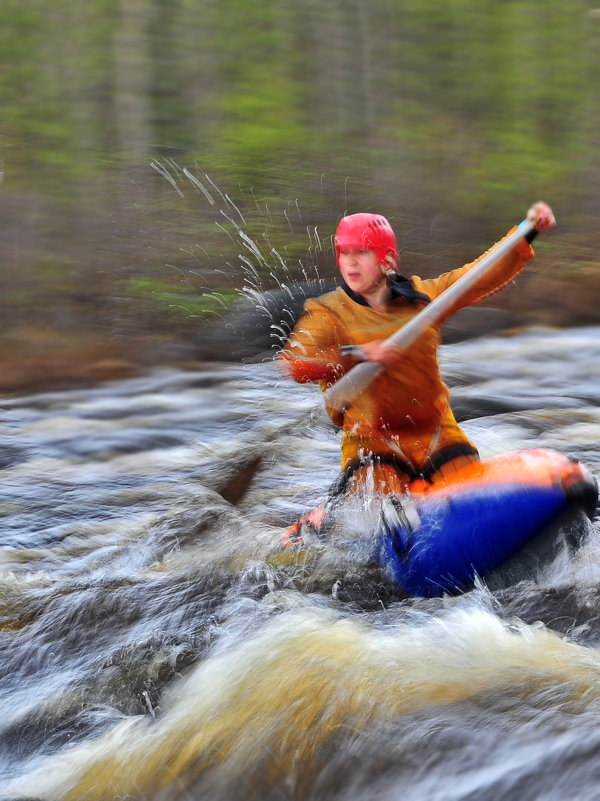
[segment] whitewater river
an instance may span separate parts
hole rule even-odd
[[[319,500],[337,473],[337,435],[320,410],[319,391],[284,380],[271,363],[154,371],[139,377],[89,388],[1,399],[0,435],[0,798],[84,801],[206,799],[221,801],[337,799],[392,801],[600,798],[600,526],[589,524],[584,547],[513,587],[492,593],[483,584],[464,596],[423,601],[401,598],[373,567],[357,564],[327,546],[297,554],[278,550],[281,527]],[[441,360],[458,415],[484,456],[522,447],[549,446],[571,454],[600,475],[600,327],[557,332],[535,329],[510,338],[487,338],[444,347]]]

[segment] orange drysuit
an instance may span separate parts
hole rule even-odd
[[[437,360],[437,350],[440,343],[440,325],[429,329],[407,349],[399,366],[380,373],[343,413],[327,409],[332,420],[342,428],[342,470],[354,473],[367,461],[376,463],[375,491],[400,491],[421,475],[432,481],[443,475],[442,465],[454,464],[458,466],[478,458],[476,449],[458,425],[450,408],[448,388],[442,379]],[[288,373],[298,382],[319,381],[323,392],[356,364],[356,357],[341,354],[340,346],[365,344],[374,340],[385,340],[421,310],[428,301],[434,299],[476,265],[483,256],[474,262],[429,280],[413,275],[410,280],[392,284],[392,298],[386,309],[371,308],[361,297],[342,287],[306,303],[304,311],[280,356]],[[511,282],[534,254],[529,242],[521,240],[500,259],[448,314],[481,300]]]

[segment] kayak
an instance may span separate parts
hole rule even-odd
[[[412,596],[429,597],[460,593],[472,588],[477,578],[485,579],[514,562],[525,551],[536,560],[552,552],[557,538],[563,536],[573,518],[594,517],[598,499],[598,486],[595,478],[584,465],[557,451],[539,448],[499,455],[465,467],[447,480],[429,486],[419,481],[407,495],[383,496],[374,531],[365,531],[363,537],[388,578],[405,593]],[[311,534],[326,540],[336,504],[334,499],[306,515],[287,529],[284,542],[287,546],[302,545]]]

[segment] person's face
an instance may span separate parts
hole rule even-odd
[[[344,248],[339,251],[339,267],[346,284],[355,292],[362,295],[372,292],[387,280],[375,252],[369,249],[351,248]]]

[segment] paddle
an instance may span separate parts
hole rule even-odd
[[[384,344],[393,345],[405,349],[410,345],[428,328],[438,323],[451,311],[453,307],[495,262],[512,248],[521,239],[536,228],[530,220],[524,220],[515,231],[486,254],[474,268],[448,288],[412,319],[387,339]],[[365,389],[373,379],[386,368],[375,362],[364,362],[357,365],[324,393],[324,399],[327,407],[342,411],[351,403],[353,399]]]

